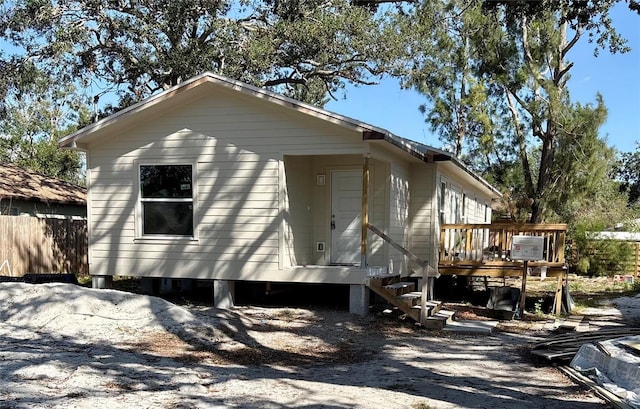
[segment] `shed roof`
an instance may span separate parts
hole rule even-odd
[[[72,204],[83,205],[86,203],[86,188],[58,179],[46,176],[40,173],[34,172],[10,163],[0,163],[0,200],[8,199],[21,200],[32,200],[50,203]]]
[[[213,84],[264,100],[298,112],[318,118],[363,133],[363,139],[372,140],[383,140],[408,153],[426,162],[449,161],[453,163],[498,197],[502,196],[500,192],[451,153],[428,146],[393,134],[385,129],[293,99],[271,91],[225,77],[211,72],[205,72],[160,93],[155,95],[89,125],[61,139],[60,146],[80,149],[85,139],[88,140],[96,133],[120,120],[136,114],[177,95],[188,91],[203,84]]]

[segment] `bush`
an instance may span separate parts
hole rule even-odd
[[[601,226],[583,224],[577,226],[573,236],[573,241],[576,251],[574,254],[576,258],[573,262],[579,274],[594,276],[613,276],[617,274],[624,274],[628,272],[634,261],[635,251],[634,243],[611,240],[603,239],[605,240],[591,238],[589,232],[597,232],[603,230]]]

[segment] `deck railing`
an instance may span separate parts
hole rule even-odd
[[[530,267],[544,266],[555,271],[561,270],[565,263],[566,224],[529,224],[495,223],[492,224],[445,224],[441,226],[439,258],[439,271],[444,274],[493,275],[502,275],[517,274],[522,271],[522,261],[511,259],[511,248],[514,236],[519,235],[544,237],[544,260],[529,262]]]

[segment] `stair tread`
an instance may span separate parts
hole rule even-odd
[[[389,284],[382,287],[389,289],[400,289],[415,285],[411,282],[397,282],[395,283]]]
[[[426,303],[426,307],[428,308],[432,308],[436,307],[441,304],[439,303],[435,303],[428,301]],[[419,305],[416,305],[412,306],[412,308],[417,309],[421,309],[421,305],[417,304]]]
[[[413,292],[408,292],[402,295],[411,296],[417,296],[421,297],[422,296],[422,292],[420,291],[411,291]],[[441,301],[433,300],[429,300],[428,302],[436,304],[440,304],[442,303]]]
[[[409,292],[402,295],[405,295],[420,296],[423,294],[419,291],[411,291],[413,292]]]
[[[385,279],[389,278],[400,277],[400,274],[398,273],[387,273],[385,274],[376,275],[372,276],[368,276],[368,278],[373,279]]]
[[[435,317],[442,317],[446,319],[452,318],[455,314],[457,312],[448,310],[442,310],[442,309],[433,315]]]
[[[421,293],[420,293],[411,292],[407,293],[397,296],[397,298],[404,299],[414,299],[421,298]]]

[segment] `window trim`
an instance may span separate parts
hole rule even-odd
[[[462,196],[461,215],[461,219],[463,223],[466,223],[467,219],[467,209],[468,201],[469,201],[466,193],[463,189],[462,191]]]
[[[198,241],[198,230],[199,222],[197,202],[197,169],[196,162],[192,160],[174,159],[170,160],[164,159],[146,159],[144,160],[135,161],[135,186],[136,190],[135,221],[135,232],[134,241],[139,242],[149,241],[153,242],[164,241]],[[191,198],[142,198],[141,179],[141,166],[191,166],[191,186],[192,194]],[[144,234],[144,221],[143,202],[171,202],[192,203],[193,221],[193,234],[189,236],[185,235],[155,234]]]
[[[491,223],[490,209],[489,205],[488,205],[485,200],[484,205],[484,222],[487,223]]]
[[[439,221],[440,225],[446,224],[445,221],[446,196],[448,188],[448,182],[442,176],[440,180],[439,211]]]

